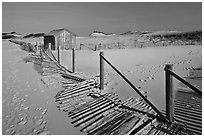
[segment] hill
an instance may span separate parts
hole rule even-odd
[[[2,33],[2,39],[6,39],[17,38],[21,38],[22,36],[23,35],[19,33],[12,31],[14,32],[8,32]]]
[[[99,31],[92,31],[94,32],[89,35],[91,37],[98,37],[111,36],[115,34],[110,33],[106,33]]]
[[[22,38],[36,38],[41,37],[45,35],[45,33],[32,33],[27,35],[26,35]]]

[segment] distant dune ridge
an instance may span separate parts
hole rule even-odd
[[[76,49],[81,49],[79,50],[85,49],[92,50],[109,49],[113,49],[134,48],[155,47],[159,46],[180,45],[201,45],[202,43],[202,30],[186,32],[174,31],[147,31],[131,30],[133,31],[128,31],[120,34],[106,33],[99,31],[93,31],[89,36],[81,37],[78,36],[76,39]],[[20,34],[15,32],[11,32],[9,33],[2,33],[2,39],[15,39],[21,41],[28,42],[32,44],[36,44],[36,42],[42,44],[43,44],[43,37],[46,33],[41,32],[39,33],[32,33],[25,35]]]
[[[2,39],[6,39],[17,38],[21,38],[22,36],[22,34],[18,33],[17,33],[13,31],[13,32],[6,33],[2,33]]]
[[[89,35],[91,37],[96,37],[107,36],[111,36],[116,34],[109,33],[105,33],[100,31],[92,31],[94,32]]]
[[[27,38],[34,37],[32,38],[41,37],[45,35],[45,33],[32,33],[30,34],[29,34],[23,37],[23,38]]]
[[[94,50],[105,49],[113,49],[134,48],[140,48],[158,46],[180,45],[201,45],[202,43],[202,31],[183,32],[175,31],[156,31],[152,32],[148,31],[130,31],[117,35],[107,35],[100,33],[102,35],[98,35],[98,33],[94,33],[93,32],[91,36],[94,34],[94,37],[80,37],[77,38],[77,46],[78,44],[80,49],[90,49]]]

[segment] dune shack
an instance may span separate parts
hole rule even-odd
[[[46,35],[44,37],[44,48],[47,49],[50,42],[51,44],[51,48],[52,50],[56,50],[59,45],[61,50],[65,49],[66,50],[70,49],[75,48],[76,44],[76,34],[75,34],[69,30],[65,28],[62,29],[56,29],[51,31]]]

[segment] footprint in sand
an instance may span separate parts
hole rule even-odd
[[[127,73],[131,73],[130,69],[129,71],[128,69]]]
[[[22,119],[21,117],[21,120],[18,124],[22,126],[23,125],[25,125],[28,121],[27,117],[23,117]]]
[[[139,81],[143,82],[147,82],[147,80],[143,79],[139,79]]]
[[[45,109],[42,111],[42,115],[45,115],[47,111],[47,109]]]
[[[141,91],[142,94],[147,94],[149,92],[145,91]]]
[[[151,77],[147,77],[147,79],[152,80],[156,79],[155,78],[150,76]]]
[[[5,133],[11,135],[15,134],[15,128],[10,128],[6,130]]]

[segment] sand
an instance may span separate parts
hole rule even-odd
[[[2,112],[2,134],[37,134],[55,134],[59,135],[62,134],[83,134],[71,125],[69,120],[66,115],[58,110],[54,101],[54,97],[56,93],[62,89],[56,77],[51,78],[43,77],[35,70],[39,70],[36,65],[33,65],[33,63],[25,63],[25,59],[28,55],[28,53],[20,49],[19,45],[4,41],[2,44],[3,53],[2,64]]]
[[[18,45],[4,41],[2,44],[3,53],[2,64],[2,72],[3,76],[2,87],[2,134],[9,134],[64,134],[62,135],[83,134],[79,131],[80,130],[72,126],[70,120],[65,113],[57,110],[57,104],[54,103],[54,97],[58,91],[62,90],[59,80],[56,76],[50,77],[44,77],[40,75],[40,67],[29,62],[25,63],[25,59],[28,55],[28,52],[22,51]],[[124,49],[104,50],[105,57],[122,73],[152,101],[154,105],[155,105],[161,110],[165,108],[165,98],[164,71],[163,69],[165,64],[169,63],[174,64],[174,71],[178,74],[183,77],[189,76],[190,69],[202,66],[202,46],[170,46],[168,47],[154,47],[131,49]],[[138,97],[137,93],[106,64],[105,67],[105,90],[102,92],[116,92],[122,100],[123,100],[131,96],[135,98]],[[81,50],[82,51],[76,50],[76,72],[82,72],[91,77],[99,74],[99,51]],[[62,65],[66,65],[68,69],[72,70],[71,61],[71,51],[61,51],[61,59]],[[175,92],[179,84],[175,80]],[[197,84],[198,88],[202,89],[201,84]],[[54,53],[57,58],[57,53],[55,50]]]

